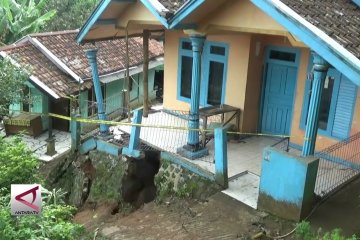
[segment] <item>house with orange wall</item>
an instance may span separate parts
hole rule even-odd
[[[189,110],[191,105],[192,45],[191,36],[201,36],[204,40],[201,52],[199,107],[217,104],[227,104],[241,109],[241,121],[239,129],[244,132],[290,135],[290,141],[296,146],[303,146],[311,93],[313,61],[311,50],[325,60],[329,66],[323,85],[316,148],[322,149],[360,130],[358,90],[357,86],[360,82],[359,59],[360,51],[357,47],[360,43],[356,17],[360,14],[359,6],[355,2],[343,0],[334,2],[281,0],[265,1],[258,0],[180,1],[153,0],[129,1],[108,1],[101,2],[80,31],[76,38],[79,43],[90,42],[117,37],[124,37],[126,30],[130,36],[141,34],[143,29],[163,33],[165,54],[164,75],[164,107],[170,109]]]
[[[241,120],[237,129],[244,133],[256,133],[274,136],[289,137],[292,146],[301,150],[301,156],[296,158],[272,149],[265,149],[261,175],[259,205],[273,206],[274,202],[280,203],[278,209],[281,213],[286,206],[298,208],[304,207],[298,202],[310,202],[318,167],[317,162],[310,158],[317,151],[333,145],[360,131],[358,88],[360,81],[360,36],[357,30],[360,24],[360,2],[355,0],[321,1],[270,0],[102,0],[76,36],[77,43],[95,42],[102,40],[142,35],[145,29],[164,40],[164,108],[176,110],[189,110],[188,128],[198,129],[200,124],[198,115],[202,108],[212,106],[216,107],[231,106],[241,110]],[[193,159],[205,155],[207,151],[200,142],[199,135],[194,131],[189,131],[187,145],[177,153],[187,158]],[[353,156],[355,147],[350,140],[342,160],[334,156],[331,161],[349,165],[346,158],[351,158],[354,169],[359,169],[360,159]],[[298,214],[294,219],[302,218]],[[283,206],[281,202],[290,204]]]

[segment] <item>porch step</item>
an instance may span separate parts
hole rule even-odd
[[[259,189],[260,177],[257,175],[253,173],[247,171],[245,172],[237,175],[229,179],[229,188],[225,190],[221,191],[225,194],[251,207],[255,209],[257,209],[257,204],[259,193]]]

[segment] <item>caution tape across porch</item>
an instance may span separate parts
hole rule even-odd
[[[143,127],[148,128],[167,129],[174,130],[191,131],[195,131],[203,133],[210,133],[214,132],[214,129],[193,128],[174,126],[165,125],[147,124],[142,123],[140,124],[133,123],[129,122],[117,121],[102,120],[94,119],[89,119],[78,117],[72,117],[51,113],[47,114],[43,114],[43,116],[48,116],[65,120],[70,121],[74,121],[82,123],[97,124],[103,124],[115,126]],[[227,131],[227,134],[241,135],[254,136],[265,136],[270,137],[287,138],[294,137],[296,136],[286,135],[277,134],[255,133],[244,132],[232,131]]]

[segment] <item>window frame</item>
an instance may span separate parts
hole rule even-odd
[[[334,122],[336,115],[336,108],[338,101],[338,97],[340,89],[340,85],[343,78],[342,74],[335,68],[332,67],[328,69],[327,76],[335,77],[334,78],[333,92],[332,94],[328,122],[326,130],[318,128],[317,134],[333,139],[340,140],[343,139],[333,135]],[[311,82],[312,56],[310,56],[309,59],[308,72],[305,86],[304,91],[303,104],[300,121],[300,129],[305,131],[306,127],[305,123],[306,123],[307,119],[308,109],[310,100]],[[353,102],[352,111],[352,115],[348,129],[348,132],[346,133],[347,137],[350,135],[351,126],[353,120],[354,108],[356,104],[356,93]]]
[[[182,68],[182,57],[184,56],[193,58],[192,50],[184,49],[183,50],[182,46],[184,42],[190,42],[191,44],[191,40],[187,38],[183,38],[179,41],[178,60],[178,64],[177,83],[177,100],[178,100],[189,103],[191,102],[191,98],[188,98],[181,95],[181,80],[182,74],[181,76]],[[190,96],[191,94],[191,84],[190,86]]]
[[[227,77],[228,62],[229,46],[226,42],[219,42],[209,41],[205,40],[205,41],[201,57],[201,76],[200,105],[203,106],[210,106],[210,104],[207,104],[208,93],[208,89],[210,69],[210,63],[211,61],[223,63],[224,65],[224,69],[222,83],[221,104],[224,104],[225,100]],[[189,103],[191,102],[191,98],[181,96],[181,81],[182,59],[183,56],[191,57],[192,59],[193,55],[192,50],[184,49],[182,47],[183,43],[186,42],[191,43],[191,40],[188,38],[181,38],[179,42],[178,66],[177,83],[177,100]],[[224,55],[216,54],[211,52],[211,47],[220,47],[224,48]]]
[[[202,59],[203,66],[204,72],[203,70],[204,75],[202,76],[201,83],[204,84],[204,92],[200,94],[200,104],[203,106],[210,106],[210,104],[207,104],[208,96],[209,81],[210,69],[210,61],[222,63],[224,64],[224,68],[222,85],[221,100],[221,104],[224,104],[225,100],[226,86],[227,78],[228,56],[228,44],[221,42],[213,42],[209,41],[204,48],[204,59]],[[221,47],[225,49],[225,53],[226,54],[222,55],[211,53],[211,48],[212,46],[217,47]]]

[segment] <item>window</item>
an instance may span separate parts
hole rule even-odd
[[[276,50],[272,50],[271,49],[269,58],[275,60],[286,61],[295,62],[296,58],[296,53],[287,52]]]
[[[224,63],[214,61],[210,61],[209,72],[209,80],[208,89],[207,100],[207,104],[214,105],[221,104],[222,102],[222,98],[221,100],[222,94],[222,90],[224,70]]]
[[[352,121],[357,89],[356,85],[354,84],[334,68],[329,68],[327,78],[326,76],[320,104],[319,117],[318,134],[341,139],[348,138]],[[306,82],[302,116],[301,123],[301,127],[305,129],[308,114],[308,110],[311,94],[311,81],[310,79]]]
[[[192,48],[190,40],[184,40],[180,42],[179,61],[179,73],[178,80],[180,84],[179,88],[180,92],[180,97],[181,99],[187,101],[184,99],[190,99],[191,95],[192,70],[192,64],[193,60],[192,53]]]
[[[320,103],[319,118],[319,128],[325,130],[327,130],[329,118],[331,103],[333,93],[334,83],[335,79],[333,78],[335,77],[327,76],[325,80],[325,82],[324,86]]]
[[[200,100],[200,104],[203,106],[221,104],[224,100],[224,94],[227,62],[228,46],[223,43],[205,41],[202,54],[202,68]],[[183,39],[180,41],[179,60],[178,83],[178,99],[183,101],[190,102],[191,95],[192,75],[192,67],[193,61],[191,43],[189,39]]]

